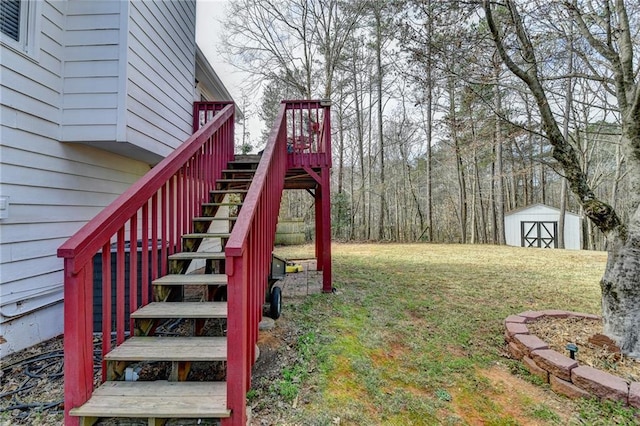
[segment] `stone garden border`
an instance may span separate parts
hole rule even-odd
[[[536,336],[529,333],[527,325],[545,317],[564,318],[574,317],[595,320],[601,319],[596,315],[558,310],[543,310],[541,311],[526,311],[519,314],[509,316],[504,320],[505,328],[505,339],[507,343],[509,352],[514,359],[521,360],[529,372],[549,384],[553,391],[573,399],[583,397],[593,397],[615,401],[619,401],[631,407],[640,408],[640,382],[628,382],[618,376],[587,366],[582,366],[569,357],[549,348],[548,344]]]

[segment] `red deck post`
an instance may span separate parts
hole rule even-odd
[[[232,416],[221,420],[223,426],[246,425],[246,396],[248,375],[251,370],[247,368],[249,351],[246,318],[249,313],[246,283],[249,275],[246,266],[243,261],[246,257],[241,256],[230,258],[231,264],[226,267],[228,278],[228,302],[231,314],[227,318],[227,406],[232,412]]]
[[[317,262],[317,271],[323,271],[324,267],[324,262],[323,253],[324,255],[323,244],[324,241],[323,236],[323,224],[322,209],[323,201],[321,184],[316,188],[314,197],[315,203],[315,254]]]
[[[78,406],[85,402],[91,394],[93,389],[93,347],[92,336],[93,326],[91,322],[93,317],[92,294],[94,289],[86,283],[92,282],[93,269],[91,262],[77,274],[73,273],[73,259],[65,259],[65,294],[64,313],[65,321],[64,350],[65,356],[64,371],[65,379],[64,383],[65,405],[64,424],[68,426],[75,426],[80,424],[80,417],[69,416],[70,409]]]
[[[330,108],[332,102],[328,99],[315,101],[303,100],[282,101],[287,105],[289,125],[287,139],[292,149],[288,156],[287,165],[288,169],[301,173],[305,172],[314,182],[310,188],[315,188],[315,254],[317,261],[317,270],[323,272],[323,292],[332,292],[331,257],[331,226],[330,173],[332,160],[331,155],[331,131]],[[308,116],[308,123],[303,119]],[[322,109],[322,120],[320,115]]]
[[[331,213],[329,168],[322,169],[321,178],[320,194],[321,226],[321,256],[318,256],[318,263],[322,260],[323,282],[323,292],[326,293],[332,292],[331,246]]]

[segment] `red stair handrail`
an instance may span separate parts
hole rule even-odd
[[[270,266],[278,214],[286,170],[286,138],[287,134],[285,111],[286,105],[282,103],[279,112],[240,212],[225,248],[226,260],[226,272],[228,276],[228,309],[229,313],[227,323],[228,354],[227,361],[227,404],[233,415],[230,419],[223,419],[223,425],[246,425],[246,394],[251,384],[251,368],[255,359],[255,345],[257,341],[258,324],[262,316],[262,308]]]
[[[194,133],[179,147],[121,195],[59,248],[58,257],[64,258],[64,329],[65,425],[79,425],[79,418],[68,415],[70,410],[85,403],[93,392],[94,373],[93,332],[93,259],[102,249],[102,282],[111,284],[102,286],[102,336],[112,336],[112,319],[111,304],[112,296],[111,251],[115,250],[116,325],[115,330],[116,346],[124,341],[126,332],[125,280],[129,279],[129,313],[149,302],[149,283],[167,271],[167,256],[179,250],[181,235],[192,231],[192,218],[199,215],[201,204],[208,201],[209,194],[228,162],[234,159],[234,123],[235,107],[232,102],[195,102],[194,107]],[[141,295],[138,294],[138,263],[136,245],[140,237],[142,243],[141,258]],[[125,277],[125,259],[127,252],[124,244],[127,239],[135,244],[129,251],[129,275]],[[112,349],[111,338],[103,338],[102,347],[103,356]],[[106,377],[103,360],[103,382]],[[129,330],[133,330],[133,323],[129,322]],[[153,244],[147,248],[149,239]]]
[[[295,157],[300,164],[309,164],[309,157],[314,154],[328,156],[330,167],[330,152],[329,105],[327,101],[303,100],[299,101],[282,101],[280,108],[253,179],[225,249],[228,280],[228,314],[227,331],[228,346],[227,369],[227,403],[232,412],[231,418],[222,420],[225,426],[246,424],[246,394],[251,385],[251,369],[255,360],[255,351],[258,334],[258,325],[262,317],[262,307],[265,299],[281,199],[284,188],[286,172]],[[311,143],[308,148],[297,151],[291,149],[291,145],[298,137],[301,141],[308,137]],[[315,129],[309,129],[305,117],[311,117],[319,126]]]

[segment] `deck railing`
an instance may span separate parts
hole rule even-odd
[[[330,121],[330,100],[289,100],[283,102],[286,106],[287,135],[288,169],[294,169],[306,167],[331,167],[331,144]]]
[[[58,249],[58,256],[64,258],[64,323],[65,425],[79,424],[79,418],[69,416],[69,410],[86,402],[94,390],[93,332],[101,333],[103,356],[125,340],[126,335],[134,326],[126,320],[129,313],[150,302],[150,281],[167,273],[167,256],[180,250],[181,235],[192,231],[192,217],[199,216],[201,203],[208,201],[209,194],[227,163],[234,158],[234,140],[233,129],[235,106],[231,103],[194,103],[194,130],[199,129],[182,145],[162,161],[81,229]],[[94,330],[93,317],[94,259],[101,261],[102,271],[101,282],[108,285],[101,285],[102,299],[102,330]],[[112,297],[116,301],[115,316],[112,310]],[[112,280],[112,265],[116,271]],[[105,379],[105,370],[103,361],[103,382]],[[139,255],[135,248],[141,246]]]

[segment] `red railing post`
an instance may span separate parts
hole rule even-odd
[[[229,313],[227,321],[227,344],[228,348],[227,371],[227,404],[232,413],[232,419],[223,419],[223,425],[246,425],[246,397],[248,376],[249,372],[246,367],[248,362],[248,342],[246,318],[249,310],[245,284],[248,279],[248,271],[246,259],[241,255],[236,257],[227,256],[226,267],[228,277],[228,299]]]
[[[321,203],[320,212],[321,218],[319,222],[321,223],[321,233],[320,237],[322,241],[321,247],[321,251],[318,256],[318,263],[322,262],[323,280],[323,292],[328,293],[332,292],[331,245],[331,221],[330,182],[329,169],[324,169],[321,174],[321,178],[322,182],[320,190],[320,197]]]
[[[64,316],[65,320],[64,351],[65,356],[64,369],[65,380],[64,389],[65,425],[70,426],[79,425],[79,418],[70,416],[69,412],[72,407],[78,406],[85,402],[92,393],[93,385],[93,345],[92,332],[93,328],[92,319],[92,286],[86,285],[94,280],[92,276],[93,270],[92,265],[83,268],[77,273],[73,273],[73,259],[65,259],[65,291]]]
[[[323,125],[324,135],[324,139],[323,143],[324,147],[325,162],[324,166],[321,170],[321,192],[320,196],[322,201],[320,210],[322,227],[322,248],[323,292],[327,293],[332,292],[331,245],[331,199],[330,170],[332,162],[331,141],[331,125],[330,100],[320,101],[320,105],[324,110],[323,114],[324,121]]]

